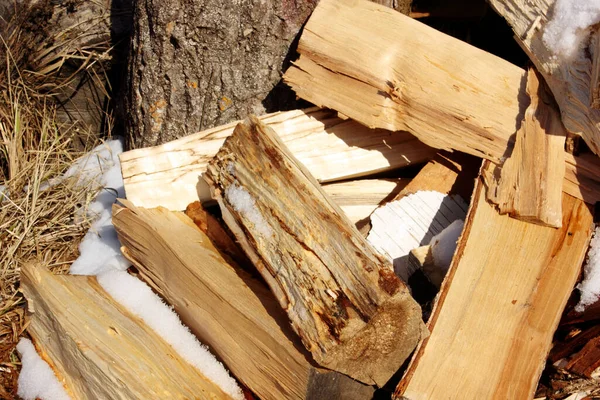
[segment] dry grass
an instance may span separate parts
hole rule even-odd
[[[107,43],[96,43],[87,47],[82,45],[81,37],[64,29],[59,33],[65,38],[62,42],[55,37],[43,38],[34,29],[35,17],[40,10],[29,11],[17,10],[12,19],[1,24],[0,41],[0,185],[6,186],[0,198],[0,397],[7,400],[16,396],[16,381],[20,365],[15,349],[19,337],[23,336],[26,325],[24,301],[19,291],[19,272],[22,265],[32,259],[42,260],[57,272],[64,272],[77,256],[77,246],[89,226],[89,221],[79,217],[77,210],[88,203],[93,194],[86,188],[76,187],[67,181],[46,188],[49,179],[59,176],[86,150],[96,144],[98,132],[85,132],[77,121],[59,122],[57,111],[61,105],[60,99],[68,98],[82,78],[94,80],[99,88],[104,89],[103,64],[108,58],[109,48]]]

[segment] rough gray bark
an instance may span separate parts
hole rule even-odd
[[[254,114],[260,115],[266,112],[297,108],[295,94],[280,83],[282,72],[295,52],[294,41],[318,0],[293,0],[275,1],[255,0],[233,1],[209,0],[139,0],[134,9],[134,26],[124,107],[129,147],[140,147],[159,144],[192,133]],[[387,5],[408,12],[410,0],[379,0]]]

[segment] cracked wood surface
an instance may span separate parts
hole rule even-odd
[[[239,124],[209,165],[205,178],[211,187],[213,195],[220,205],[224,220],[288,314],[293,328],[318,363],[328,368],[342,372],[365,383],[383,385],[397,370],[412,351],[423,334],[420,307],[411,297],[408,290],[333,202],[327,196],[316,181],[283,144],[274,131],[252,116],[251,119]]]
[[[226,399],[231,398],[186,361],[166,342],[140,319],[130,313],[107,294],[93,277],[51,274],[44,266],[28,264],[21,271],[21,286],[32,315],[27,328],[38,350],[64,383],[69,394],[75,399],[158,399],[162,398],[183,399],[201,398]]]
[[[563,193],[563,216],[562,227],[558,229],[529,223],[498,214],[486,200],[483,184],[478,179],[465,226],[451,265],[443,284],[428,325],[431,335],[419,346],[405,374],[396,390],[395,398],[415,400],[426,399],[532,399],[563,310],[576,282],[589,242],[593,226],[593,216],[587,204]]]

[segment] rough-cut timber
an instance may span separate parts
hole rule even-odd
[[[53,275],[43,265],[30,265],[24,267],[21,274],[21,287],[27,300],[32,315],[27,329],[40,353],[58,375],[73,399],[160,399],[164,398],[183,399],[202,398],[209,399],[229,399],[230,397],[177,354],[170,346],[140,319],[132,315],[109,296],[98,284],[95,277]]]
[[[328,368],[342,372],[365,383],[383,385],[399,368],[421,337],[423,325],[419,307],[403,284],[323,191],[318,183],[281,142],[273,130],[253,117],[237,125],[233,134],[210,163],[204,176],[221,208],[224,220],[286,311],[294,329],[318,363]]]
[[[600,69],[598,62],[600,55],[599,38],[595,29],[590,38],[571,60],[558,61],[542,41],[542,36],[549,17],[552,16],[554,0],[489,0],[490,4],[500,15],[504,17],[513,30],[517,41],[526,52],[537,68],[543,75],[554,95],[562,113],[562,119],[567,129],[574,133],[581,134],[593,152],[600,155],[600,110],[598,106],[598,73]]]
[[[593,222],[592,214],[585,203],[568,195],[563,195],[563,224],[559,229],[529,223],[501,215],[486,201],[484,186],[477,182],[464,230],[429,323],[431,336],[420,345],[396,391],[396,399],[532,399],[563,309],[573,289],[590,240]]]
[[[560,228],[562,221],[562,185],[565,174],[565,147],[566,131],[560,119],[560,115],[553,108],[554,100],[534,69],[528,70],[527,89],[531,102],[516,134],[515,145],[509,158],[491,175],[484,176],[487,187],[487,199],[497,205],[499,212],[522,220]]]
[[[390,9],[362,0],[321,0],[303,30],[298,49],[300,57],[286,73],[284,79],[301,97],[317,105],[332,108],[370,127],[399,131],[409,131],[426,144],[439,149],[454,149],[499,163],[513,140],[529,102],[526,92],[526,72],[506,61],[444,34]],[[600,199],[600,180],[596,173],[578,169],[577,162],[567,157],[566,180],[573,182],[581,178],[589,179],[594,182],[591,195],[581,193],[575,185],[564,184],[566,192],[593,204]],[[600,170],[600,160],[596,159],[593,164]]]
[[[331,393],[346,390],[352,394],[349,399],[370,399],[374,390],[340,374],[316,368],[290,328],[286,316],[275,299],[266,287],[236,266],[225,261],[206,235],[183,213],[169,211],[163,208],[149,209],[135,207],[129,202],[124,202],[126,207],[114,206],[113,221],[124,248],[124,254],[138,269],[141,277],[172,305],[184,323],[223,361],[236,377],[264,400],[319,398],[314,394],[326,389]],[[316,380],[322,384],[321,390],[316,385]]]
[[[407,133],[394,133],[387,131],[369,129],[353,121],[338,118],[335,112],[313,108],[272,114],[261,117],[263,122],[273,128],[292,152],[320,182],[329,182],[368,175],[426,161],[433,157],[435,151]],[[226,138],[232,134],[237,122],[184,137],[160,146],[129,151],[120,156],[125,189],[128,199],[137,205],[149,208],[162,206],[172,210],[182,211],[191,202],[208,197],[208,193],[199,192],[198,182],[201,174],[205,173],[207,163],[217,152]]]

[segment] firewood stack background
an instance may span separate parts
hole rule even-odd
[[[582,38],[565,51],[552,19],[570,2],[488,0],[390,2],[334,0],[231,4],[208,1],[151,1],[131,5],[132,37],[122,28],[112,36],[130,44],[128,62],[113,64],[115,132],[124,135],[129,149],[119,156],[122,185],[98,234],[117,242],[119,265],[84,276],[52,274],[48,259],[27,260],[20,269],[19,289],[27,302],[26,334],[72,399],[200,398],[295,399],[600,399],[600,302],[588,298],[579,282],[593,276],[595,206],[600,199],[600,114],[598,110],[599,42],[596,26],[571,29]],[[179,325],[177,317],[145,309],[156,293],[187,327],[174,340],[170,324]],[[211,359],[210,352],[223,366],[191,360]],[[119,46],[114,58],[128,52]]]

